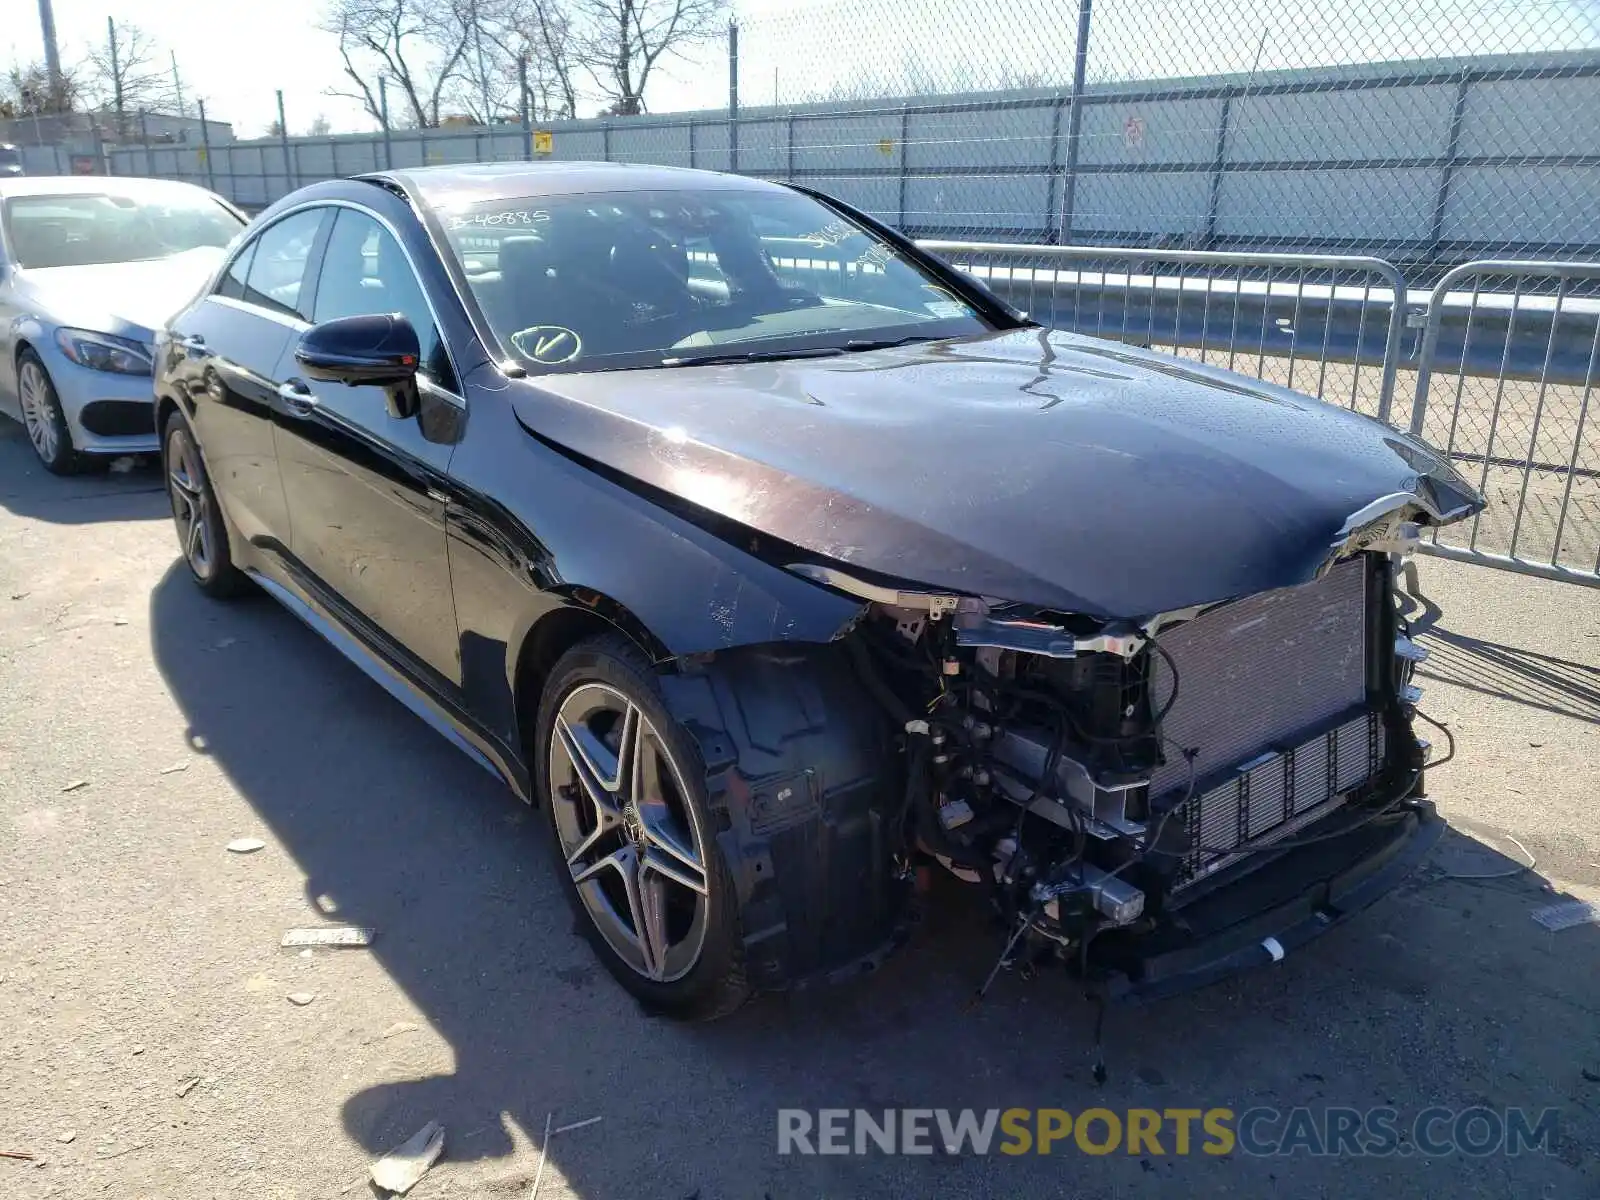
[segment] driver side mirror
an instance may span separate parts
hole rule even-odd
[[[325,382],[339,382],[351,386],[376,386],[385,389],[387,410],[396,420],[415,416],[420,406],[416,381],[421,349],[415,329],[407,317],[399,313],[351,316],[333,319],[313,326],[301,336],[294,357],[309,379]]]

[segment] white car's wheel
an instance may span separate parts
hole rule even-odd
[[[30,442],[43,465],[54,474],[67,475],[79,472],[87,465],[87,459],[75,450],[59,397],[44,365],[33,351],[24,349],[19,357],[18,366],[19,401],[25,429]]]

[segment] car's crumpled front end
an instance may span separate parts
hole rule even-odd
[[[1018,613],[967,598],[910,592],[880,597],[849,637],[861,674],[904,732],[909,779],[898,847],[904,866],[929,855],[988,894],[1010,930],[1006,960],[1052,956],[1120,992],[1166,991],[1253,962],[1269,962],[1386,890],[1435,837],[1439,825],[1421,796],[1427,747],[1412,732],[1418,692],[1410,677],[1423,652],[1408,636],[1396,589],[1396,562],[1415,530],[1397,527],[1395,534],[1338,557],[1312,582],[1136,623],[1093,623],[1058,614]],[[872,586],[831,571],[828,582],[869,595]]]
[[[723,368],[690,386],[677,376],[626,391],[602,375],[543,380],[515,400],[526,427],[747,553],[862,603],[854,620],[835,634],[892,730],[901,785],[875,812],[890,867],[907,880],[932,859],[977,887],[1005,922],[1003,962],[1053,956],[1110,991],[1148,995],[1276,957],[1393,886],[1440,829],[1422,794],[1428,748],[1415,736],[1417,645],[1410,639],[1396,574],[1425,532],[1479,512],[1483,499],[1441,455],[1388,426],[1292,392],[1172,358],[1056,333],[1028,330],[818,362]],[[740,654],[739,645],[709,646],[703,638],[667,644],[688,657]],[[765,624],[779,641],[797,623],[776,609]]]

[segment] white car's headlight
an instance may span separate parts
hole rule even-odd
[[[152,361],[149,349],[140,342],[107,334],[62,327],[55,332],[56,341],[63,354],[74,363],[94,370],[131,375],[152,375]]]

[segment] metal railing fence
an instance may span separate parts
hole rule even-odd
[[[1469,524],[1436,532],[1428,548],[1438,555],[1548,578],[1600,584],[1600,439],[1590,412],[1600,365],[1600,263],[1487,261],[1464,264],[1443,277],[1428,298],[1410,427],[1465,468],[1490,502]],[[1459,334],[1446,340],[1447,323],[1458,325]]]
[[[1406,286],[1398,270],[1388,262],[1371,256],[1121,249],[1086,246],[1040,247],[1007,244],[926,240],[918,244],[946,258],[1046,325],[1136,343],[1306,391],[1389,421],[1406,315]]]

